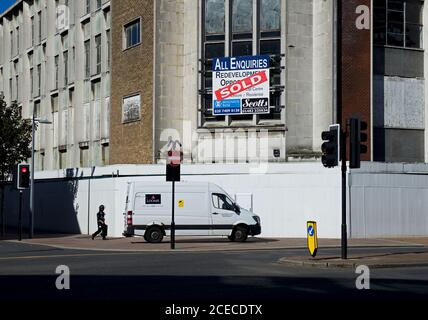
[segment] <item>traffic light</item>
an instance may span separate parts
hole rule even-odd
[[[181,165],[180,165],[182,160],[183,154],[181,151],[168,151],[168,155],[166,169],[166,181],[180,181],[181,171],[180,169]]]
[[[361,168],[361,154],[365,154],[368,150],[367,145],[363,144],[368,141],[367,128],[368,128],[367,123],[356,118],[351,118],[350,121],[350,168]]]
[[[17,169],[17,189],[28,189],[30,186],[30,165],[26,164],[18,164]]]
[[[321,137],[325,142],[322,144],[321,149],[323,154],[322,157],[322,162],[324,167],[331,168],[338,166],[340,157],[339,149],[340,147],[340,125],[336,124],[330,126],[328,131],[323,131]]]

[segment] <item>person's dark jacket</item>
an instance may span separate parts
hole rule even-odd
[[[100,225],[104,225],[105,223],[105,213],[100,211],[100,212],[97,213],[97,224]]]

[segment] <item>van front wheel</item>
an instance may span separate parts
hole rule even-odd
[[[248,229],[242,226],[237,226],[235,230],[232,235],[232,237],[233,241],[240,242],[244,242],[246,241],[248,236]]]
[[[145,240],[150,243],[158,243],[162,242],[163,238],[163,231],[160,227],[156,226],[152,227],[150,227],[146,232],[144,236]]]

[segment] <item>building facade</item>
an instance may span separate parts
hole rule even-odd
[[[97,165],[105,165],[109,163],[109,131],[111,43],[110,38],[111,11],[110,1],[102,0],[75,1],[59,0],[36,0],[32,1],[18,1],[0,17],[0,91],[4,92],[7,102],[16,101],[22,108],[23,117],[31,118],[34,112],[35,117],[53,122],[50,125],[40,124],[35,139],[35,161],[37,170],[50,170]]]
[[[339,122],[346,126],[347,117],[358,116],[370,124],[368,160],[392,162],[396,161],[423,162],[428,160],[427,105],[425,82],[425,23],[428,9],[421,0],[362,0],[342,1],[342,68],[339,72],[336,62],[337,35],[336,31],[337,1],[331,0],[112,0],[108,1],[88,0],[70,1],[27,0],[19,1],[0,17],[0,44],[7,44],[0,47],[0,87],[9,101],[18,100],[25,117],[30,117],[34,108],[37,117],[48,118],[53,125],[40,125],[36,140],[36,168],[41,170],[129,163],[157,163],[165,159],[170,140],[181,140],[186,163],[278,162],[315,160],[320,157],[321,134],[330,124]],[[268,114],[213,116],[212,95],[212,59],[217,56],[270,55],[270,105]],[[337,101],[337,73],[343,81],[342,100]],[[67,12],[65,24],[62,18],[63,10]]]
[[[153,88],[145,87],[144,93],[153,89],[153,101],[141,99],[140,113],[153,118],[151,130],[144,138],[147,148],[153,141],[152,154],[135,158],[134,150],[141,142],[138,134],[139,123],[120,123],[128,109],[124,103],[112,103],[112,110],[115,114],[115,122],[122,126],[121,133],[130,132],[129,136],[120,138],[130,144],[111,149],[111,158],[133,163],[156,162],[164,159],[169,139],[180,140],[183,144],[185,162],[200,163],[279,161],[294,159],[315,159],[320,153],[321,131],[334,121],[333,99],[334,95],[333,38],[333,1],[239,0],[200,0],[196,1],[180,0],[161,0],[155,2],[152,13],[154,33],[150,40],[151,28],[142,31],[141,46],[150,46],[153,42]],[[270,113],[261,115],[212,116],[212,58],[224,56],[271,55],[271,72]],[[115,56],[118,61],[125,59],[130,53],[124,49],[121,41],[114,41],[113,70],[115,69]],[[124,35],[128,26],[114,16],[122,16],[122,12],[114,12],[117,5],[113,4],[113,30]],[[144,62],[128,59],[128,68],[136,71],[147,66]],[[116,98],[119,102],[135,92],[134,88]],[[136,11],[128,20],[137,19],[144,12]],[[112,81],[112,92],[116,86],[122,87],[121,81]],[[150,72],[141,77],[140,83],[150,79]],[[150,131],[150,124],[143,127]]]
[[[426,95],[427,91],[425,78],[427,53],[425,49],[428,39],[425,25],[428,18],[426,4],[419,0],[393,1],[378,0],[374,2],[373,63],[373,106],[374,160],[390,162],[419,162],[428,161],[427,156],[428,148]]]

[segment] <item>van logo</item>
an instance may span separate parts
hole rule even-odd
[[[145,204],[161,204],[161,194],[146,194],[145,197]]]

